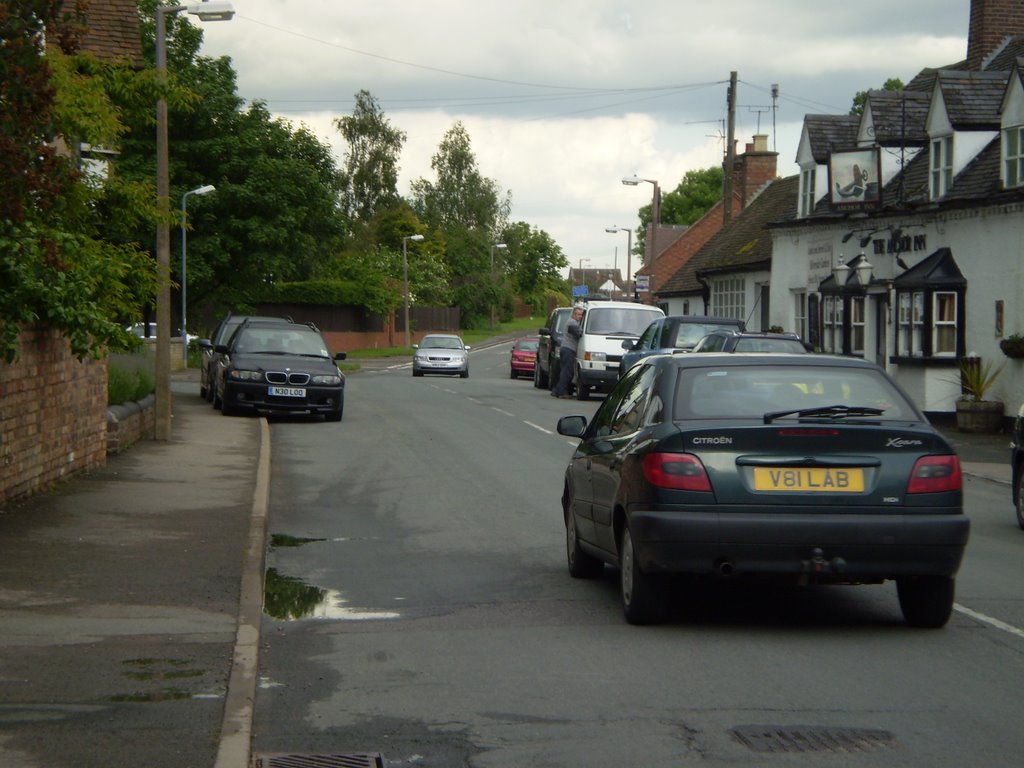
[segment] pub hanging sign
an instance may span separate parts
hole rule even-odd
[[[829,197],[831,206],[836,210],[849,211],[868,211],[878,209],[881,205],[881,161],[879,147],[834,151],[830,154],[828,167],[829,173]]]

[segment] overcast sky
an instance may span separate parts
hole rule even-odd
[[[352,112],[354,94],[364,88],[376,98],[392,124],[408,133],[400,164],[399,194],[408,195],[411,180],[434,177],[430,163],[445,132],[458,120],[466,126],[481,173],[512,193],[512,221],[524,221],[551,234],[574,266],[626,269],[626,233],[607,234],[607,226],[638,227],[638,208],[651,201],[653,185],[623,186],[621,177],[635,174],[658,181],[664,193],[674,188],[686,172],[722,163],[730,71],[738,72],[736,137],[740,153],[756,132],[768,135],[768,148],[778,152],[779,175],[796,174],[795,156],[804,114],[847,114],[856,91],[880,87],[891,76],[907,82],[924,67],[939,67],[965,59],[970,0],[817,0],[423,0],[232,0],[237,15],[228,23],[204,24],[203,55],[231,57],[242,99],[265,101],[273,114],[305,125],[334,147],[340,164],[347,149],[331,121]]]

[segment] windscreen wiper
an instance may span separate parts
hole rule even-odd
[[[836,404],[829,406],[820,406],[812,408],[768,412],[763,415],[764,424],[771,424],[775,419],[794,415],[800,418],[812,418],[817,417],[833,419],[839,419],[848,417],[875,416],[884,414],[884,409]]]

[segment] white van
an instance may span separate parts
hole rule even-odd
[[[587,304],[583,324],[583,334],[578,343],[575,373],[573,379],[577,400],[587,400],[591,390],[608,392],[618,380],[618,371],[623,352],[623,340],[636,340],[652,322],[664,316],[664,312],[657,307],[629,302],[607,301],[594,301]]]

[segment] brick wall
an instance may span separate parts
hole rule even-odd
[[[20,338],[20,359],[13,364],[0,362],[0,504],[38,491],[74,473],[102,466],[106,460],[107,398],[107,365],[105,360],[79,361],[71,352],[68,342],[54,330],[25,329]]]
[[[1018,0],[971,0],[967,58],[967,67],[971,70],[980,70],[985,57],[997,50],[1008,36],[1024,34],[1024,5]]]

